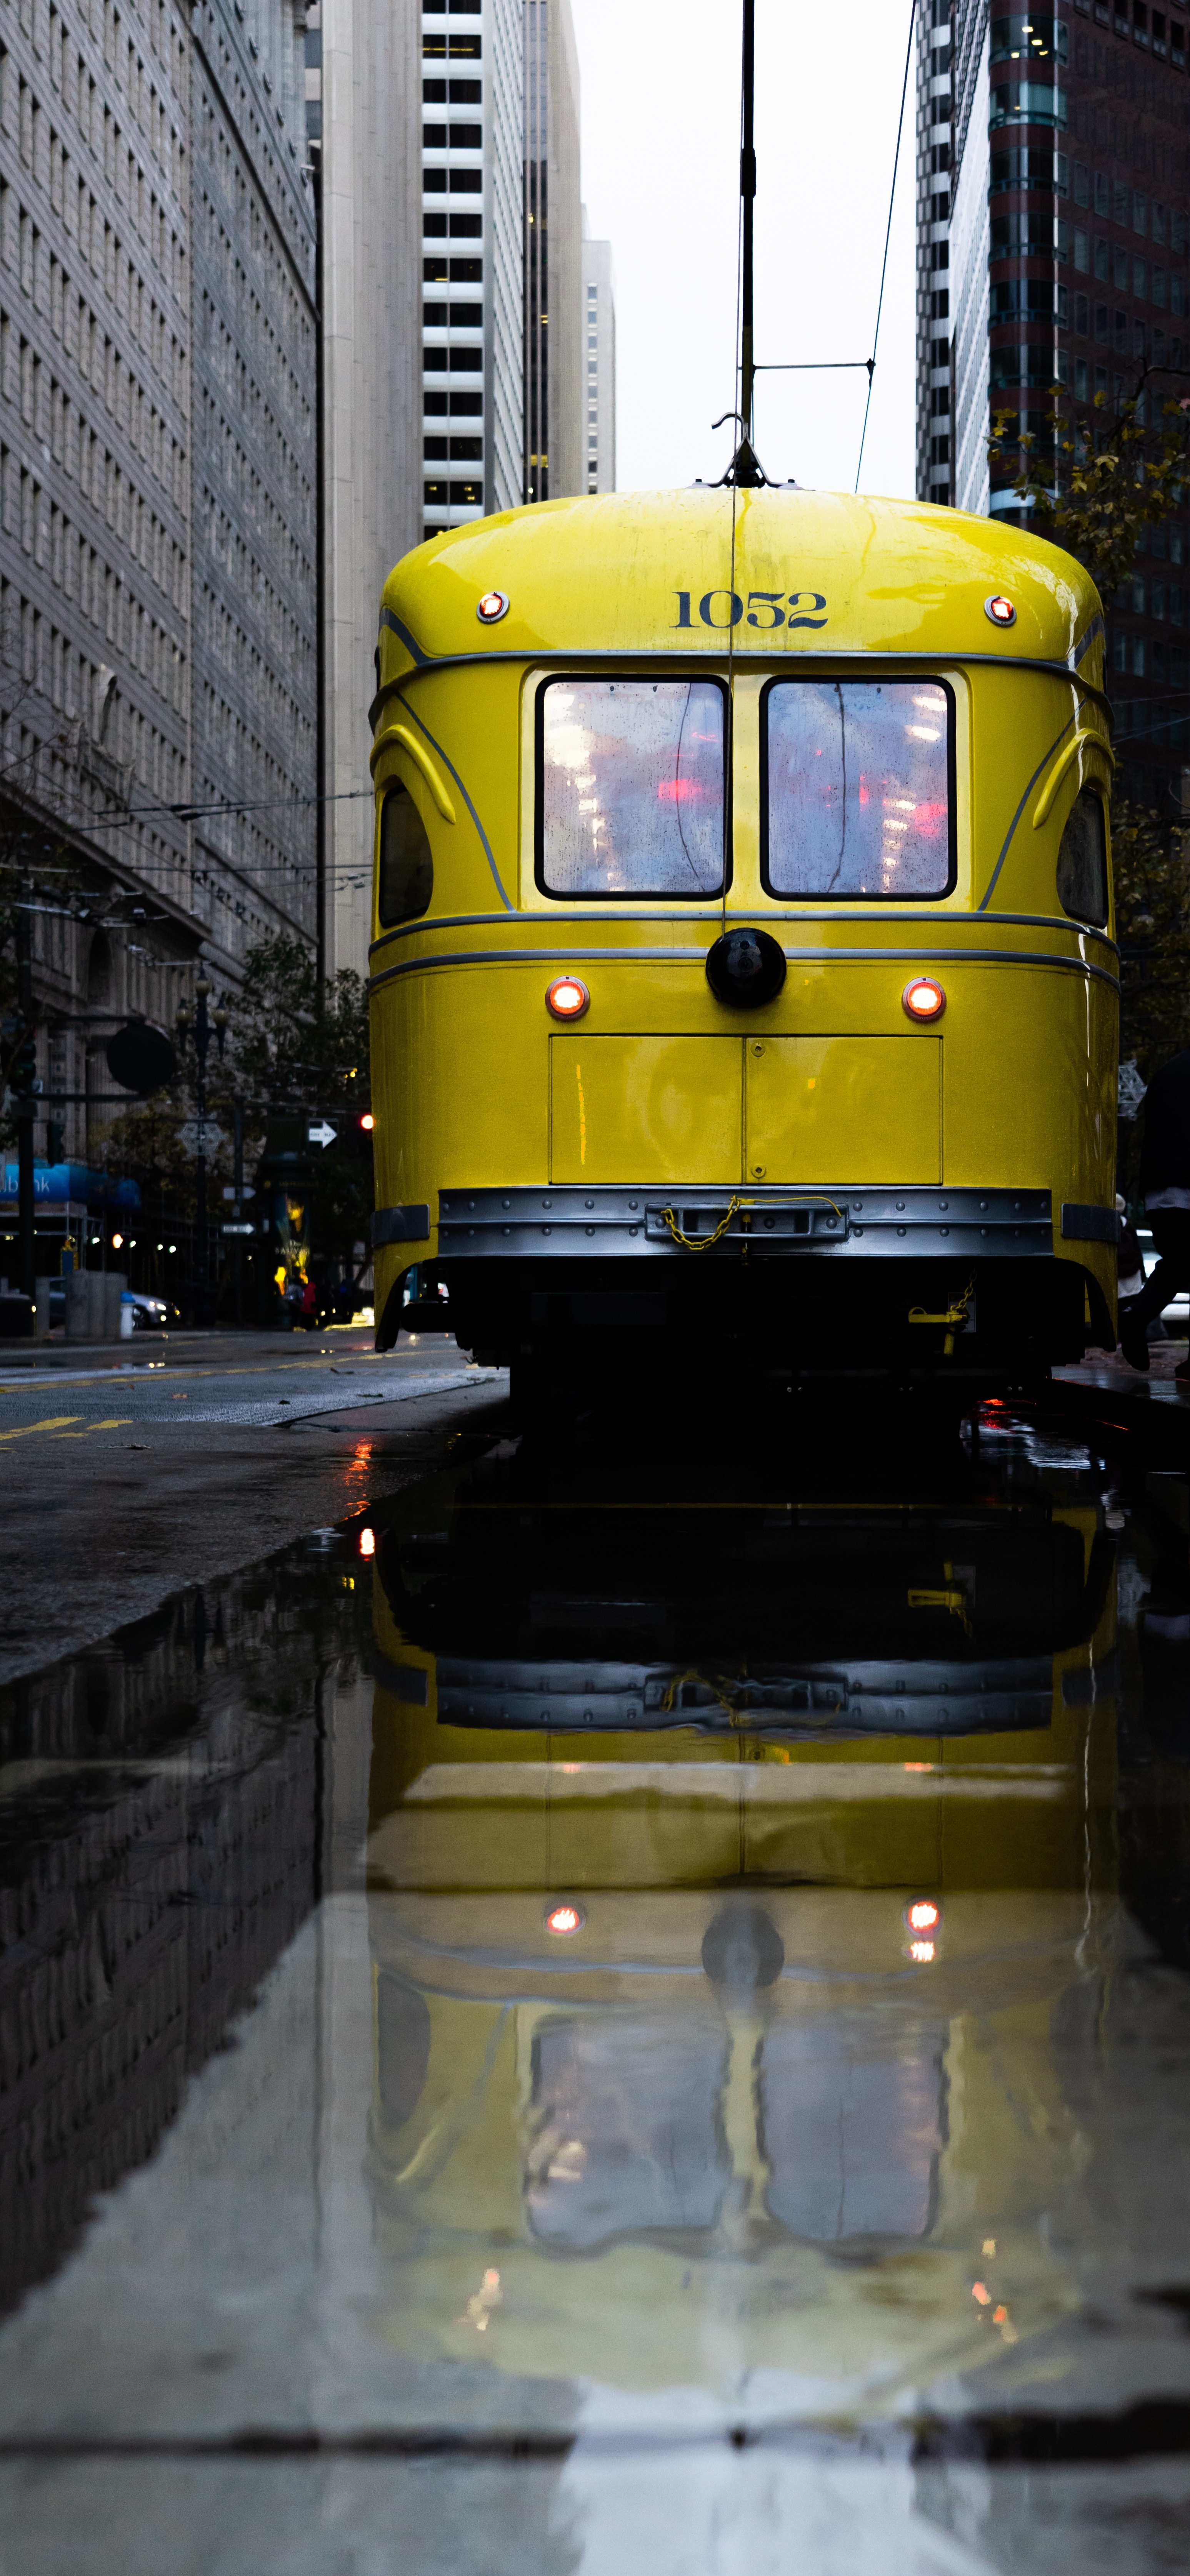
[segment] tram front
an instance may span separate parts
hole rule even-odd
[[[1116,972],[1105,804],[1111,769],[1098,598],[1073,560],[1031,535],[922,504],[788,490],[695,490],[541,505],[455,530],[405,557],[384,592],[373,760],[377,797],[373,997],[378,1201],[375,1223],[378,1338],[388,1348],[405,1322],[444,1330],[547,1387],[575,1365],[731,1344],[793,1373],[880,1370],[970,1396],[1037,1376],[1114,1333]]]

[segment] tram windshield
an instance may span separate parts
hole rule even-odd
[[[724,883],[725,695],[717,681],[562,679],[544,684],[539,694],[538,880],[544,891],[561,897],[657,896],[692,899],[716,895]]]
[[[765,696],[767,822],[763,880],[771,893],[785,897],[917,899],[945,894],[953,884],[950,777],[951,695],[936,681],[880,682],[825,680],[774,681]]]

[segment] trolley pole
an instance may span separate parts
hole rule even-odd
[[[740,184],[742,213],[741,344],[741,378],[740,401],[743,437],[751,446],[753,435],[754,346],[753,341],[753,218],[756,189],[756,162],[754,139],[755,0],[743,0],[742,138]]]

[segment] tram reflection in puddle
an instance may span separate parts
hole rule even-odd
[[[695,2298],[733,2316],[739,2367],[825,2370],[834,2381],[1001,2357],[1052,2304],[1054,2285],[1037,2234],[1068,2124],[1048,2037],[1054,2012],[1087,1974],[1095,1895],[1112,1885],[1114,1556],[1092,1503],[959,1496],[916,1507],[673,1496],[653,1503],[545,1492],[511,1460],[459,1484],[425,1488],[378,1540],[375,1604],[377,1683],[368,1859],[376,2016],[371,2170],[382,2239],[402,2261],[398,2341],[461,2355],[476,2343],[502,2368],[533,2374],[571,2367],[579,2328],[588,2367],[623,2384],[683,2381]],[[545,2256],[601,2260],[598,2275],[541,2270]]]

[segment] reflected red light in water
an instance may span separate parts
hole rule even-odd
[[[376,1542],[376,1535],[374,1530],[368,1526],[360,1531],[359,1542],[359,1552],[362,1558],[371,1558],[375,1556]]]
[[[585,1916],[581,1907],[565,1901],[548,1910],[545,1916],[545,1927],[551,1934],[565,1936],[578,1932],[584,1924]]]
[[[909,1956],[916,1964],[929,1964],[935,1959],[935,1944],[929,1940],[914,1940],[909,1946]]]

